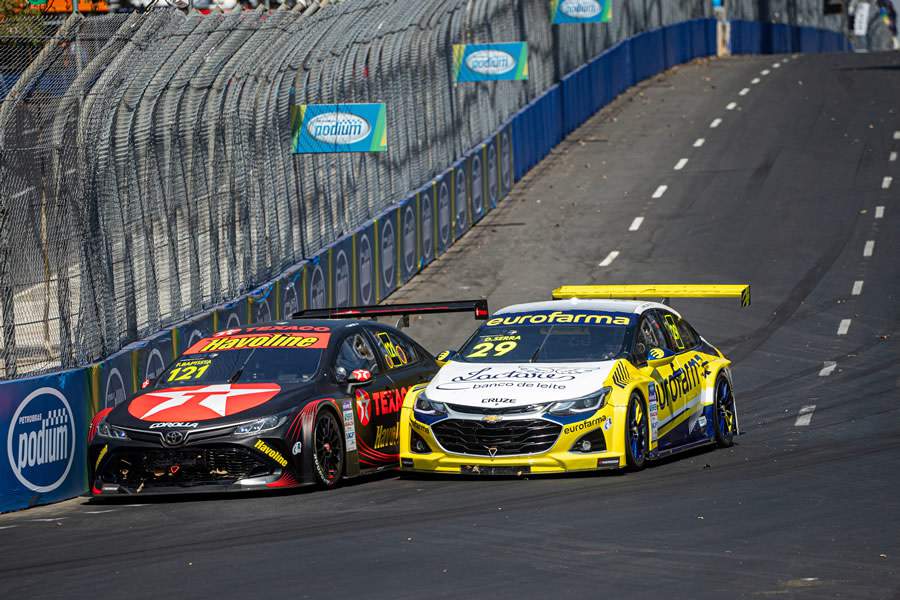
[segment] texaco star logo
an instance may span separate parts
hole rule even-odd
[[[368,393],[363,390],[356,390],[356,397],[357,413],[361,425],[366,426],[370,423],[371,417],[371,400]]]
[[[136,398],[129,404],[128,410],[131,415],[141,420],[157,422],[177,422],[200,421],[230,416],[265,403],[279,393],[282,389],[276,384],[267,383],[263,384],[218,384],[203,386],[189,386],[152,391]]]

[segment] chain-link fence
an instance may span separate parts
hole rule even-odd
[[[0,105],[0,308],[2,376],[9,377],[87,363],[203,308],[241,294],[321,249],[436,175],[566,73],[621,40],[645,30],[713,14],[706,0],[625,0],[616,3],[611,24],[551,27],[549,0],[351,0],[336,4],[204,15],[160,8],[143,13],[69,17],[45,44],[29,48],[29,65],[10,80]],[[291,155],[290,107],[293,103],[384,102],[388,108],[388,152],[374,154]],[[529,42],[529,81],[454,86],[451,72],[453,43],[520,40]],[[0,39],[0,63],[21,50]],[[822,16],[804,10],[802,24],[822,26]],[[751,19],[760,15],[738,9],[736,16]]]

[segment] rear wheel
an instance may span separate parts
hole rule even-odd
[[[717,444],[721,447],[729,447],[733,445],[737,427],[734,396],[729,380],[721,373],[716,380],[714,413],[715,437]]]
[[[322,488],[329,489],[337,486],[342,476],[345,461],[343,437],[340,426],[333,412],[324,406],[318,412],[312,429],[313,469],[317,484]]]
[[[644,467],[649,449],[649,419],[641,396],[636,392],[631,394],[628,405],[626,419],[625,444],[627,464],[632,470],[639,470]]]

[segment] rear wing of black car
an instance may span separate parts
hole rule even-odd
[[[296,312],[292,315],[292,319],[335,319],[358,318],[373,318],[385,316],[399,316],[407,318],[411,315],[437,314],[450,313],[473,312],[475,319],[484,320],[488,318],[489,314],[487,299],[440,302],[397,304],[334,308],[309,309]]]

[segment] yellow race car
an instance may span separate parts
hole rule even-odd
[[[413,387],[406,395],[400,419],[400,458],[402,471],[474,475],[521,475],[645,467],[647,461],[708,444],[730,447],[739,431],[729,360],[702,337],[673,308],[646,298],[739,297],[743,306],[749,305],[749,285],[633,285],[625,286],[564,286],[553,291],[553,301],[514,305],[493,313],[459,350],[437,356],[442,368],[429,383]]]

